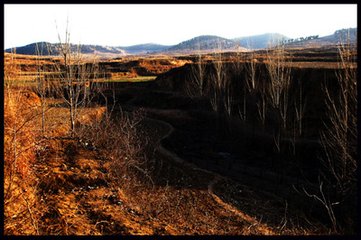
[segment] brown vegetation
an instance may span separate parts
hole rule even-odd
[[[5,219],[4,226],[5,233],[12,234],[38,234],[36,217],[41,208],[38,208],[36,185],[36,180],[32,167],[36,161],[35,151],[38,142],[37,135],[38,130],[34,122],[36,115],[36,109],[39,105],[39,99],[34,93],[23,91],[6,89],[4,93],[4,213]]]

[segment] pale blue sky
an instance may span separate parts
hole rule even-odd
[[[322,4],[316,5],[274,4],[270,5],[262,4],[231,4],[217,5],[213,4],[183,5],[168,4],[136,5],[127,4],[109,5],[95,5],[89,4],[85,5],[25,4],[4,4],[4,47],[7,48],[24,45],[39,41],[58,42],[57,32],[64,36],[67,15],[69,19],[69,24],[71,35],[71,43],[94,44],[112,46],[126,46],[144,43],[157,43],[167,45],[172,45],[200,35],[216,35],[227,38],[232,38],[265,33],[280,33],[292,38],[313,35],[325,36],[331,34],[337,29],[353,27],[357,27],[357,4]]]

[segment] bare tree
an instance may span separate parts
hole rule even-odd
[[[225,80],[223,94],[224,98],[223,96],[224,111],[227,117],[230,118],[232,114],[233,106],[233,94],[232,90],[231,83],[230,79],[226,79],[227,75],[224,76]]]
[[[197,54],[197,59],[196,63],[191,65],[192,73],[192,77],[191,81],[188,82],[187,87],[187,93],[192,97],[202,97],[204,96],[205,80],[206,72],[205,74],[206,65],[205,65],[201,51],[200,43],[198,41],[197,46],[198,49]]]
[[[60,94],[68,106],[69,110],[71,135],[75,134],[75,123],[78,116],[78,107],[86,104],[89,86],[91,81],[93,81],[96,76],[96,66],[95,62],[91,63],[85,63],[81,53],[81,46],[77,45],[75,49],[70,42],[70,33],[68,29],[68,20],[67,23],[64,43],[58,33],[59,46],[59,53],[63,62],[62,64],[57,63],[55,64],[56,72],[60,73],[58,79],[58,94]]]
[[[337,232],[342,229],[339,219],[343,217],[335,212],[336,206],[341,209],[341,214],[345,211],[348,219],[353,219],[348,216],[355,211],[356,193],[357,177],[356,179],[357,161],[357,81],[356,75],[357,67],[354,55],[358,51],[351,46],[349,36],[346,43],[339,44],[339,67],[336,73],[337,82],[336,89],[334,84],[326,83],[322,86],[325,94],[325,99],[326,111],[328,118],[324,121],[325,129],[320,132],[321,143],[325,154],[322,160],[325,167],[321,172],[319,176],[319,192],[314,194],[310,194],[304,188],[304,193],[308,196],[318,200],[324,207],[330,219],[332,226],[332,231]],[[352,225],[356,222],[347,222],[346,225]]]
[[[255,58],[255,54],[253,50],[249,55],[248,59],[246,59],[245,66],[246,74],[245,83],[243,87],[243,108],[242,113],[243,117],[241,117],[244,121],[246,120],[247,112],[247,97],[248,95],[252,95],[255,93],[256,87],[256,69],[257,59]]]
[[[37,57],[36,60],[37,74],[36,79],[37,85],[35,89],[36,93],[40,96],[41,106],[41,126],[42,136],[45,136],[45,114],[46,112],[49,108],[46,102],[46,96],[50,88],[49,82],[47,80],[45,74],[46,69],[44,69],[45,67],[41,60],[41,56],[43,56],[43,51],[44,47],[50,48],[48,47],[50,46],[43,46],[43,45],[39,47],[38,42],[36,45],[36,53]]]
[[[274,108],[277,114],[277,121],[273,128],[273,138],[275,146],[276,151],[278,156],[278,162],[283,162],[282,153],[285,149],[284,145],[282,143],[282,139],[287,129],[287,121],[288,113],[289,95],[288,97],[291,74],[290,68],[287,64],[288,60],[284,45],[279,42],[273,45],[272,49],[268,49],[267,52],[268,63],[266,65],[269,75],[270,81],[269,88],[269,97],[271,106]],[[277,170],[284,174],[281,168],[277,168]],[[264,105],[261,106],[264,110]]]
[[[250,91],[254,91],[256,88],[256,66],[257,62],[256,55],[254,51],[253,50],[250,54],[250,59],[249,64],[246,65],[247,73],[247,82],[246,80],[248,90]]]
[[[210,99],[212,107],[215,112],[220,113],[221,109],[221,101],[222,95],[221,97],[223,85],[223,68],[222,57],[222,53],[220,48],[218,48],[216,53],[215,54],[215,58],[213,61],[213,66],[215,71],[214,74],[212,84],[211,83],[212,89]]]
[[[295,95],[295,110],[296,122],[298,126],[295,126],[295,131],[296,129],[298,130],[297,133],[298,136],[301,136],[303,131],[303,121],[305,113],[307,103],[306,99],[307,100],[304,95],[303,85],[301,81],[302,80],[300,80],[298,92],[299,93],[296,97]]]
[[[329,122],[325,123],[326,127],[321,133],[321,140],[326,156],[326,162],[329,170],[337,185],[338,189],[341,193],[347,193],[355,185],[356,177],[357,159],[356,161],[357,149],[357,81],[356,74],[357,68],[353,55],[356,51],[349,42],[339,44],[339,54],[340,60],[339,65],[339,69],[336,73],[339,90],[337,94],[333,94],[326,84],[323,88],[326,97],[325,101],[329,118]]]
[[[301,79],[300,78],[298,85],[295,85],[296,90],[293,96],[293,103],[294,111],[293,126],[291,134],[291,140],[293,155],[296,159],[296,140],[302,136],[303,132],[303,122],[306,110],[307,103],[307,99],[305,95],[304,94],[303,84]]]
[[[257,106],[258,113],[262,126],[265,127],[267,103],[267,95],[266,86],[264,82],[263,82],[259,84],[258,91],[259,97],[257,103],[256,102]]]
[[[287,64],[288,60],[284,45],[278,44],[271,50],[268,50],[268,61],[267,68],[269,73],[270,79],[270,97],[271,103],[274,108],[278,110],[280,117],[282,121],[282,126],[284,130],[286,129],[288,109],[288,105],[289,101],[288,96],[290,82],[291,76],[291,72],[290,68]]]
[[[221,115],[221,114],[225,113],[227,114],[231,112],[231,102],[232,104],[231,93],[229,87],[230,82],[226,75],[226,70],[224,66],[224,61],[222,51],[222,43],[218,41],[218,47],[215,53],[215,59],[213,60],[213,64],[214,72],[211,84],[210,99],[211,105],[214,111]]]
[[[234,64],[235,72],[238,77],[237,79],[240,81],[244,80],[243,79],[241,76],[243,71],[245,62],[244,56],[245,55],[241,54],[240,47],[237,47],[235,63]],[[240,93],[242,97],[242,102],[240,105],[238,110],[239,116],[242,121],[246,121],[247,110],[246,105],[247,107],[247,90],[245,86],[245,84],[240,84],[241,86]]]

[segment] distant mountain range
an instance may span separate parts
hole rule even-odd
[[[142,44],[125,47],[119,47],[122,49],[128,54],[145,54],[150,53],[159,52],[163,51],[167,49],[172,46],[161,45],[159,44],[148,43],[146,44]]]
[[[204,36],[199,36],[186,41],[184,41],[165,50],[168,52],[184,52],[200,51],[215,50],[234,49],[238,46],[239,46],[236,41],[224,38],[218,36],[208,35],[202,35]]]
[[[80,51],[85,54],[91,54],[95,53],[105,55],[109,54],[122,55],[134,55],[154,53],[172,54],[173,53],[191,53],[195,51],[209,52],[217,50],[232,50],[239,49],[243,50],[254,49],[263,49],[268,47],[273,44],[282,42],[289,47],[313,47],[330,45],[334,45],[340,42],[340,40],[345,41],[349,39],[352,44],[356,44],[357,38],[357,28],[351,28],[349,29],[343,29],[335,31],[332,35],[322,37],[314,36],[307,36],[296,39],[291,39],[279,33],[269,33],[232,39],[227,39],[222,37],[210,35],[202,35],[182,42],[176,45],[169,46],[150,43],[121,47],[117,47],[94,45],[81,45]],[[60,44],[56,43],[39,42],[16,48],[16,53],[30,55],[58,55]],[[73,51],[77,50],[78,45],[70,44]],[[11,48],[4,51],[6,52],[11,52],[15,50]]]
[[[335,45],[341,42],[345,43],[349,42],[351,44],[357,44],[357,28],[350,28],[348,29],[341,29],[334,32],[333,34],[326,36],[318,38],[300,41],[296,41],[289,43],[288,44],[289,47],[305,47],[303,48],[312,47],[319,47],[331,45]]]
[[[239,46],[243,46],[249,49],[261,49],[269,47],[269,45],[276,44],[274,43],[285,41],[283,40],[288,40],[289,38],[281,34],[277,33],[265,33],[265,34],[250,36],[232,39],[235,41],[241,45]]]
[[[60,44],[58,43],[38,42],[36,43],[32,43],[28,45],[22,47],[18,47],[15,49],[11,48],[10,49],[6,49],[5,52],[12,52],[16,50],[16,53],[20,54],[31,55],[59,55],[60,51]],[[73,44],[71,44],[71,50],[73,51],[77,51],[80,47],[80,51],[85,54],[100,53],[107,53],[120,54],[125,55],[125,51],[123,49],[116,47],[111,47],[96,45],[80,45],[80,46]]]

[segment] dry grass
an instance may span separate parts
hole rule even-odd
[[[40,209],[37,200],[36,179],[33,172],[32,167],[35,161],[35,150],[37,146],[37,130],[34,124],[39,99],[32,92],[21,92],[16,90],[6,89],[4,93],[4,233],[17,235],[20,234],[38,234],[38,220],[36,216]]]
[[[126,114],[122,113],[117,121],[107,114],[105,107],[80,108],[77,137],[81,140],[63,138],[69,132],[67,109],[61,106],[61,102],[53,99],[47,103],[56,106],[47,111],[47,135],[52,137],[38,145],[38,149],[33,149],[21,158],[30,168],[14,178],[13,197],[6,206],[5,219],[5,234],[31,235],[36,234],[45,235],[89,235],[124,234],[147,235],[151,234],[166,235],[190,235],[201,234],[250,235],[280,234],[276,227],[271,227],[258,219],[252,212],[244,211],[246,206],[257,209],[264,199],[260,198],[256,202],[249,198],[243,198],[243,205],[232,207],[233,203],[224,203],[225,192],[218,190],[219,183],[214,183],[214,175],[174,165],[160,156],[154,156],[163,164],[157,168],[157,178],[151,174],[151,167],[144,156],[145,136],[140,132],[138,127],[143,118],[143,113]],[[36,133],[39,120],[35,118],[33,124],[26,125],[29,133]],[[309,234],[308,228],[302,231],[291,227],[288,234]],[[11,116],[10,103],[6,102],[7,124]],[[22,95],[21,102],[25,103],[29,99]],[[25,135],[30,142],[36,140],[29,135]],[[31,111],[22,111],[23,114],[35,111],[36,107]],[[36,175],[32,171],[31,166],[35,167]],[[216,188],[209,192],[210,186]],[[22,104],[26,108],[31,109],[28,105]],[[24,181],[24,176],[30,181]],[[36,160],[35,153],[39,154]],[[255,192],[252,196],[258,196]]]
[[[83,118],[83,123],[78,126],[77,134],[83,145],[89,148],[101,149],[103,155],[106,155],[111,161],[113,175],[120,181],[125,178],[134,177],[139,174],[145,176],[151,183],[152,181],[149,175],[146,165],[146,159],[144,147],[147,140],[145,136],[141,136],[138,132],[137,126],[143,117],[141,111],[138,111],[130,115],[125,113],[121,113],[119,118],[115,119],[103,108],[99,113],[96,112],[90,115],[90,119]]]

